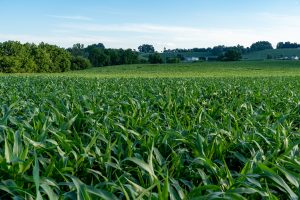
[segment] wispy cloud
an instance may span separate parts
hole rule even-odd
[[[38,44],[39,43],[44,42],[61,46],[62,47],[71,47],[72,45],[77,43],[90,44],[101,42],[112,45],[116,47],[120,44],[122,44],[122,41],[118,40],[118,39],[106,36],[96,35],[98,36],[86,35],[69,35],[67,38],[64,34],[58,35],[46,35],[42,36],[36,35],[29,35],[9,34],[0,34],[0,42],[2,41],[6,41],[11,40],[20,41],[24,43],[26,42]]]
[[[112,24],[82,23],[79,25],[73,22],[57,25],[55,30],[42,37],[34,35],[0,35],[0,41],[9,40],[19,40],[23,42],[33,42],[37,43],[42,41],[60,45],[65,47],[69,47],[73,44],[78,43],[89,44],[103,42],[107,47],[116,48],[137,48],[140,44],[147,43],[153,44],[158,50],[162,50],[164,47],[169,48],[182,48],[205,47],[210,47],[221,44],[228,45],[235,45],[239,44],[249,46],[254,42],[262,40],[269,40],[274,46],[280,41],[299,41],[300,26],[293,24],[298,20],[298,15],[292,18],[279,16],[264,15],[264,20],[278,19],[276,21],[265,26],[250,26],[246,28],[238,28],[202,27],[180,26],[153,24],[140,24],[136,23],[130,24]]]
[[[258,17],[261,21],[265,22],[265,26],[270,26],[285,27],[289,26],[290,27],[300,27],[299,23],[300,19],[300,15],[295,15],[281,14],[277,14],[265,12],[266,13],[262,13],[258,14]]]
[[[55,15],[47,15],[47,17],[55,18],[59,19],[74,20],[90,21],[94,20],[93,19],[89,17],[83,16],[71,16]]]
[[[110,25],[92,24],[83,24],[79,25],[75,24],[65,24],[60,27],[77,32],[87,32],[96,34],[99,33],[123,33],[127,35],[131,33],[134,33],[138,35],[142,35],[147,38],[151,38],[154,40],[158,40],[163,37],[167,44],[169,40],[174,40],[169,43],[178,43],[186,41],[189,43],[193,42],[199,46],[199,41],[206,41],[204,45],[209,43],[220,44],[225,43],[229,43],[235,41],[243,43],[248,42],[252,39],[255,39],[257,36],[256,32],[250,28],[249,29],[229,28],[199,28],[184,26],[178,26],[150,24],[114,24]],[[237,40],[241,38],[246,40]]]
[[[155,24],[112,24],[108,25],[94,24],[64,24],[59,26],[62,28],[67,29],[71,29],[79,31],[100,32],[120,32],[145,33],[149,33],[156,34],[154,33],[167,34],[173,34],[202,35],[208,33],[214,32],[218,34],[225,31],[228,32],[235,32],[233,31],[243,32],[246,30],[251,30],[249,29],[237,29],[239,28],[234,29],[228,28],[199,28],[184,26],[161,25]]]
[[[154,24],[112,24],[108,25],[88,23],[84,24],[63,24],[59,27],[70,31],[74,33],[84,33],[92,35],[111,35],[120,41],[123,41],[122,44],[127,44],[127,47],[135,48],[140,43],[144,43],[146,42],[151,43],[159,49],[163,49],[163,47],[172,48],[178,47],[180,48],[207,47],[220,44],[229,45],[234,45],[241,44],[246,46],[250,46],[254,42],[262,40],[267,40],[271,42],[275,45],[280,41],[297,41],[299,37],[300,27],[295,24],[299,16],[290,17],[286,16],[268,16],[264,15],[265,20],[277,19],[277,22],[271,23],[267,26],[250,26],[246,28],[230,27],[226,28],[218,27],[205,27],[207,28],[200,27],[178,26]]]

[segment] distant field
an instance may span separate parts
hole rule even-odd
[[[258,51],[246,54],[243,55],[243,59],[248,60],[253,60],[251,61],[260,60],[266,60],[269,54],[270,55],[271,55],[273,59],[280,58],[278,57],[283,57],[288,56],[286,57],[296,56],[300,57],[300,49],[270,49],[272,50],[268,50]],[[162,56],[165,57],[173,57],[177,55],[178,54],[180,54],[186,57],[209,57],[214,56],[210,53],[206,52],[186,52],[184,53],[163,53]]]
[[[211,53],[207,52],[176,52],[178,53],[174,52],[169,53],[167,52],[163,52],[165,53],[161,53],[161,55],[163,58],[170,57],[175,57],[179,54],[185,57],[201,57],[214,56]],[[146,53],[144,53],[140,55],[141,57],[146,58],[150,55]]]
[[[296,56],[300,57],[300,49],[272,49],[274,50],[269,50],[259,51],[243,55],[243,59],[252,60],[266,60],[268,55],[271,55],[275,60],[275,58],[289,56],[287,57]]]
[[[296,61],[242,61],[240,62],[203,62],[187,64],[174,64],[152,65],[132,65],[116,66],[96,68],[81,71],[69,72],[62,75],[70,76],[100,77],[145,77],[149,78],[162,77],[248,77],[271,76],[300,76],[300,62]]]
[[[93,68],[85,70],[62,73],[46,74],[9,74],[9,76],[43,76],[47,75],[52,76],[72,76],[81,77],[116,78],[122,77],[127,78],[135,78],[142,77],[147,78],[168,77],[170,78],[175,77],[179,78],[192,77],[254,77],[287,76],[300,76],[300,61],[242,61],[238,62],[204,62],[192,63],[170,64],[153,65],[147,64],[128,65],[103,67]],[[8,74],[0,74],[0,76],[8,76]]]
[[[177,53],[163,53],[162,56],[169,57],[173,57],[177,55],[178,54],[180,54],[186,57],[201,57],[214,56],[210,53],[206,52],[179,52]]]

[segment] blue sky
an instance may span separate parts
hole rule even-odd
[[[247,46],[256,41],[267,40],[275,44],[280,41],[300,42],[300,0],[171,0],[52,0],[0,0],[0,41],[15,40],[38,43],[42,41],[65,47],[69,47],[76,43],[82,43],[86,45],[94,43],[104,43],[106,47],[117,48],[135,48],[139,45],[145,43],[153,44],[159,50],[165,48],[182,48],[207,47],[220,44],[229,45],[235,45],[239,44]]]

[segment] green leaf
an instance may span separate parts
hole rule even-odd
[[[299,183],[298,181],[300,178],[298,174],[295,177],[292,173],[280,166],[275,164],[275,165],[285,176],[289,181],[292,184],[296,187],[299,188]]]
[[[133,162],[139,166],[141,168],[149,173],[149,175],[155,179],[157,179],[156,174],[155,176],[154,170],[151,165],[148,164],[144,162],[144,161],[137,158],[127,158],[126,160]]]
[[[39,190],[40,184],[40,174],[39,176],[40,171],[39,167],[39,163],[36,152],[35,150],[34,155],[35,159],[35,163],[33,169],[33,179],[35,184],[36,190],[36,199],[38,200],[42,200],[42,197]]]
[[[169,178],[167,173],[167,177],[166,175],[165,179],[162,191],[162,200],[169,199]]]
[[[269,195],[265,192],[263,192],[257,189],[253,188],[235,188],[237,189],[230,190],[229,193],[245,194],[255,194],[255,193],[259,194],[264,197],[268,196]]]
[[[13,150],[13,154],[15,157],[19,157],[20,154],[22,149],[23,149],[22,146],[21,137],[20,139],[19,131],[16,131],[14,134],[14,141]]]
[[[298,196],[294,193],[284,180],[271,169],[265,165],[263,164],[258,164],[258,167],[265,173],[267,177],[274,181],[274,182],[278,184],[277,187],[283,188],[288,194],[292,200],[298,200]]]
[[[74,184],[76,188],[77,194],[77,200],[91,200],[91,199],[88,193],[86,185],[82,182],[76,177],[69,175],[68,175],[72,180],[72,181]]]
[[[13,154],[11,150],[11,148],[6,138],[6,136],[4,140],[5,140],[5,158],[7,163],[11,163],[13,159]]]
[[[58,200],[59,198],[55,192],[54,192],[50,186],[44,183],[42,185],[41,183],[41,188],[45,191],[48,196],[49,200]]]
[[[113,194],[104,190],[93,188],[95,187],[87,186],[87,191],[91,194],[95,195],[101,198],[101,199],[108,200],[118,200],[118,198]]]

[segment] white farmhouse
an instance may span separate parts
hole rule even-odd
[[[187,57],[184,59],[188,62],[194,62],[199,61],[199,58],[197,57]]]

